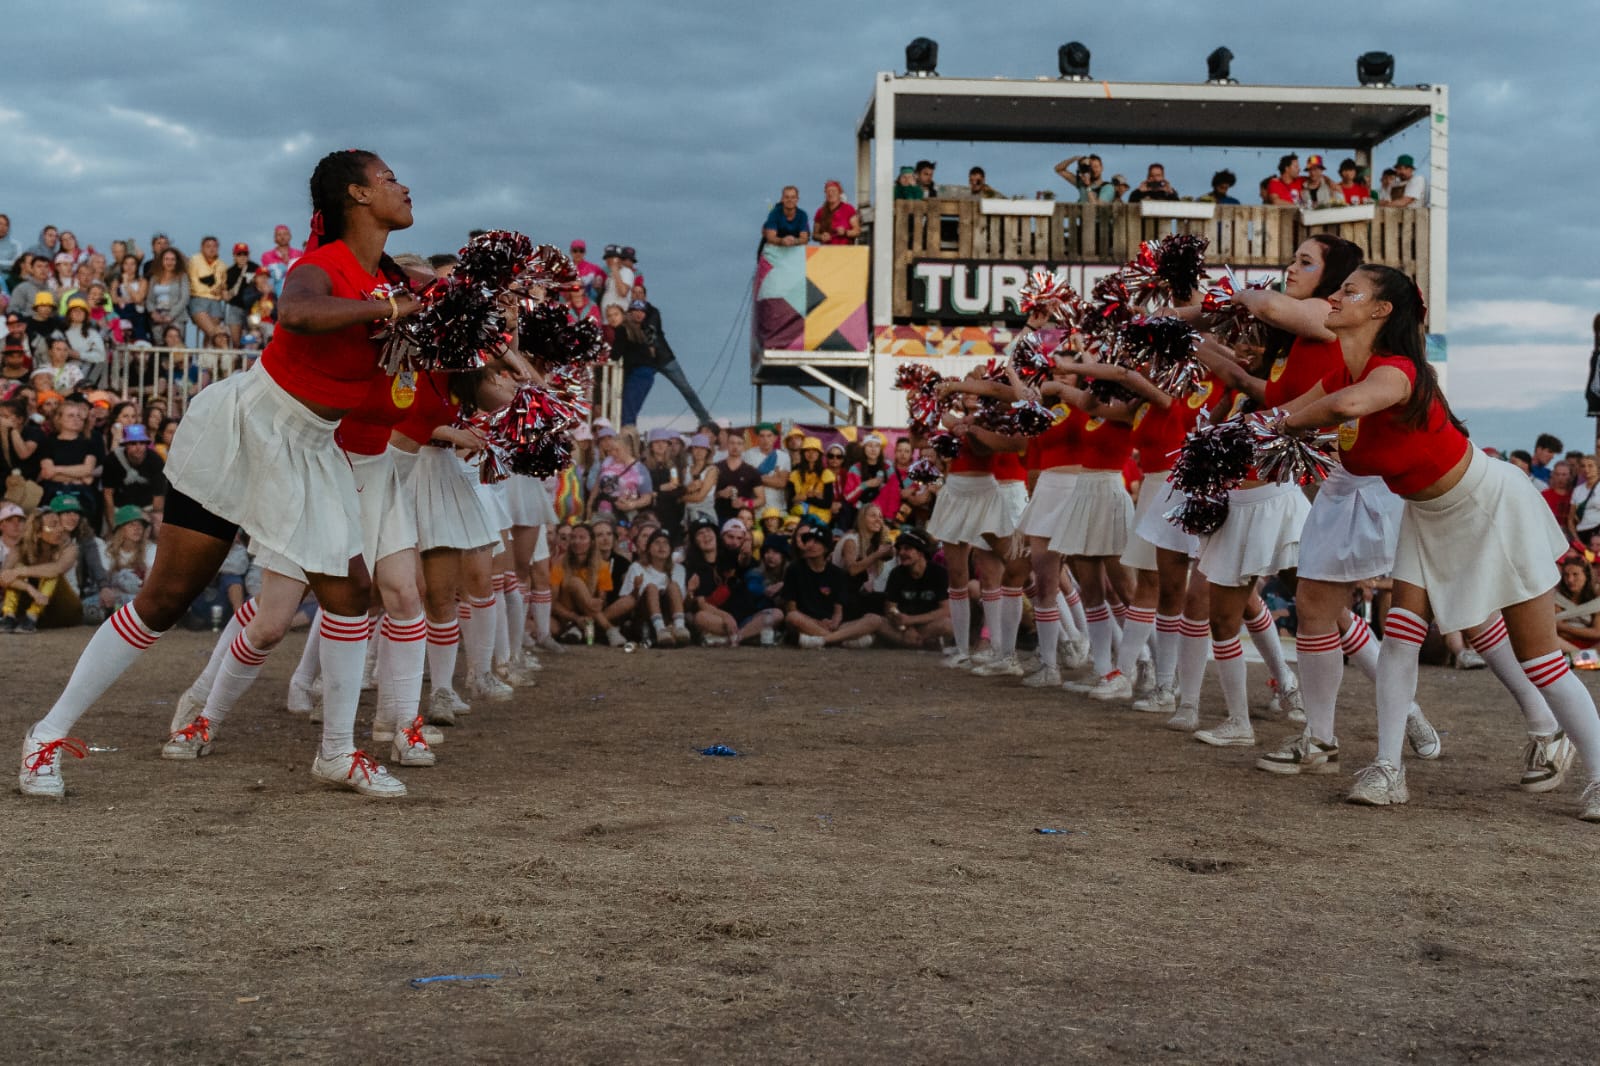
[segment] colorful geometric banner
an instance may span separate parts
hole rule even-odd
[[[790,247],[764,245],[757,265],[754,320],[757,344],[765,350],[866,352],[869,335],[867,297],[870,249],[865,246],[826,246]]]
[[[900,325],[876,327],[874,331],[874,352],[880,355],[920,359],[944,357],[988,357],[1002,354],[1021,331],[1002,328],[972,326]]]

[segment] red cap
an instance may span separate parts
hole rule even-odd
[[[1323,156],[1319,154],[1313,154],[1308,156],[1306,164],[1307,169],[1316,168],[1326,169]]]
[[[233,254],[249,254],[249,246],[245,243],[242,242],[234,244],[233,248]]]
[[[581,239],[576,239],[571,242],[569,248],[572,250],[586,251],[587,249],[586,242]]]

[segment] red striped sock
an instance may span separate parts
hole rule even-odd
[[[158,640],[161,635],[147,627],[129,603],[118,610],[95,633],[80,656],[68,684],[47,715],[33,727],[32,734],[36,740],[46,742],[67,737],[80,716],[114,684],[135,661]]]

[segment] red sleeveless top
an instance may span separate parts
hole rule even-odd
[[[1342,347],[1336,339],[1325,343],[1296,337],[1288,354],[1276,360],[1270,369],[1264,388],[1266,408],[1278,407],[1308,392],[1330,373],[1343,365]]]
[[[1436,400],[1430,407],[1424,428],[1402,422],[1402,404],[1340,424],[1337,438],[1345,469],[1358,476],[1380,476],[1393,493],[1403,496],[1415,494],[1431,486],[1451,470],[1471,446],[1469,440],[1450,422],[1443,405]],[[1415,387],[1416,369],[1406,358],[1373,354],[1359,378],[1353,378],[1344,364],[1324,378],[1322,385],[1329,395],[1365,379],[1378,367],[1391,366],[1402,371]]]
[[[378,369],[381,345],[369,338],[371,326],[359,323],[331,333],[301,334],[282,328],[277,329],[262,356],[261,367],[290,394],[307,401],[348,410],[361,404]],[[299,258],[289,272],[308,266],[318,267],[330,278],[332,296],[349,299],[365,299],[388,281],[380,274],[367,274],[343,241],[332,241]]]
[[[341,420],[337,434],[338,443],[348,452],[363,455],[379,455],[387,449],[392,430],[404,430],[405,424],[414,420],[426,424],[426,431],[418,443],[426,443],[435,429],[453,420],[453,407],[448,404],[447,377],[444,373],[423,374],[411,371],[402,371],[392,375],[378,375],[373,378],[362,401]]]

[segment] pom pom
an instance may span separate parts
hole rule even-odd
[[[1050,409],[1035,401],[1019,400],[1011,403],[991,402],[981,407],[973,420],[983,427],[997,433],[1009,436],[1037,436],[1050,428],[1054,421],[1054,416]]]
[[[576,287],[580,280],[577,268],[568,255],[555,246],[546,244],[538,246],[528,259],[518,280],[519,286],[538,286],[548,289],[568,289]]]
[[[926,459],[920,458],[913,461],[907,472],[908,478],[914,483],[926,485],[936,483],[943,479],[943,475],[937,465]]]
[[[575,372],[564,368],[552,373],[544,386],[525,385],[518,389],[509,404],[495,412],[476,415],[471,421],[489,439],[480,464],[480,480],[488,485],[512,473],[545,478],[570,465],[572,448],[571,431],[586,419],[588,411],[588,378],[582,371]]]
[[[948,462],[957,459],[961,449],[961,439],[954,434],[947,431],[937,431],[928,436],[926,442],[939,456]]]
[[[1220,342],[1232,348],[1247,347],[1261,348],[1266,344],[1266,326],[1234,299],[1236,292],[1233,278],[1230,273],[1206,289],[1202,299],[1202,313],[1198,322],[1203,330],[1215,335]],[[1256,290],[1268,288],[1268,282],[1260,282],[1247,287]]]
[[[1038,387],[1051,378],[1054,368],[1054,349],[1038,331],[1031,331],[1023,336],[1012,349],[1011,366],[1019,379],[1030,386]]]
[[[1168,395],[1176,397],[1188,394],[1197,380],[1205,376],[1205,369],[1194,356],[1201,339],[1184,321],[1175,317],[1162,316],[1153,318],[1139,318],[1129,323],[1121,332],[1124,343],[1147,378]]]
[[[1179,450],[1171,475],[1172,484],[1187,496],[1216,498],[1224,495],[1244,480],[1252,462],[1256,437],[1252,429],[1241,420],[1234,419],[1212,424],[1201,424],[1189,433]]]
[[[1186,498],[1183,503],[1164,514],[1165,518],[1189,534],[1197,536],[1209,536],[1221,528],[1229,512],[1229,498],[1224,494],[1217,497],[1199,496]]]
[[[530,238],[518,232],[505,230],[493,230],[475,237],[459,250],[457,268],[452,276],[493,291],[501,291],[509,287],[523,270],[535,250]]]
[[[571,319],[565,307],[556,303],[535,303],[518,315],[519,338],[517,347],[525,354],[538,360],[547,367],[597,364],[607,362],[611,348],[605,342],[600,327],[589,318]]]
[[[1280,409],[1269,412],[1256,412],[1245,420],[1253,435],[1254,446],[1253,461],[1258,479],[1282,483],[1290,482],[1303,486],[1324,481],[1334,464],[1330,456],[1337,445],[1337,431],[1320,432],[1309,437],[1283,433],[1280,427],[1284,414]]]
[[[907,390],[908,424],[916,434],[926,434],[934,431],[938,426],[941,414],[953,406],[959,397],[955,395],[940,397],[937,387],[946,379],[927,365],[918,363],[905,363],[896,368],[896,388]]]
[[[491,293],[466,279],[453,276],[434,282],[419,297],[422,307],[414,314],[392,324],[382,360],[388,373],[401,369],[459,371],[479,369],[486,360],[505,351],[505,316]]]
[[[1176,303],[1185,303],[1191,298],[1205,275],[1205,253],[1209,246],[1209,238],[1191,234],[1173,234],[1162,238],[1156,248],[1154,272]]]
[[[1020,306],[1023,313],[1029,315],[1038,312],[1048,315],[1052,321],[1074,331],[1081,327],[1084,308],[1081,298],[1065,281],[1045,270],[1034,270],[1021,290]]]

